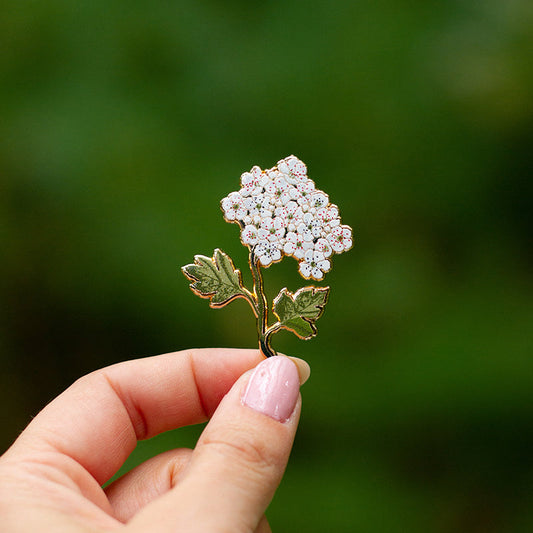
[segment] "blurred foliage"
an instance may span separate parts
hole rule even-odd
[[[6,0],[0,7],[0,141],[1,329],[2,450],[6,448],[31,417],[78,376],[115,361],[194,346],[256,346],[253,317],[243,301],[216,312],[191,293],[178,267],[220,245],[244,271],[247,256],[235,226],[223,223],[218,201],[236,187],[241,172],[256,164],[266,168],[293,152],[307,162],[311,176],[341,207],[343,219],[356,229],[356,247],[336,259],[327,280],[333,291],[316,339],[306,344],[282,332],[273,342],[279,350],[307,358],[314,372],[303,390],[305,411],[287,474],[268,513],[273,529],[311,532],[520,532],[533,528],[533,379],[532,236],[533,156],[533,6],[528,0],[472,2],[226,1],[89,2]],[[199,428],[177,431],[140,444],[127,465],[173,446],[192,445]],[[301,285],[294,260],[286,260],[266,271],[267,288],[275,293],[285,284],[293,291]]]

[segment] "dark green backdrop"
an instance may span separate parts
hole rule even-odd
[[[178,267],[220,245],[244,269],[247,257],[236,226],[224,223],[218,203],[254,163],[267,168],[292,152],[307,162],[312,179],[340,205],[343,220],[354,227],[356,244],[350,253],[337,257],[327,280],[333,292],[315,340],[303,343],[285,332],[273,339],[278,350],[308,359],[314,373],[303,389],[304,407],[301,425],[287,474],[268,514],[274,531],[337,532],[523,532],[533,529],[533,328],[532,287],[533,7],[529,0],[473,2],[413,1],[131,1],[5,0],[0,7],[0,135],[1,445],[4,450],[29,420],[47,402],[80,375],[120,360],[196,346],[255,347],[254,321],[244,301],[217,312],[191,293]],[[170,433],[139,446],[130,464],[166,448],[192,444],[200,428]],[[269,291],[302,286],[294,261],[288,259],[265,272]]]

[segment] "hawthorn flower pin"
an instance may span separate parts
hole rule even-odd
[[[260,351],[267,357],[277,355],[271,346],[271,335],[282,329],[290,330],[301,339],[311,339],[317,332],[315,323],[322,314],[328,299],[329,287],[305,286],[293,293],[286,288],[282,289],[274,300],[272,310],[278,320],[269,326],[267,299],[264,290],[262,269],[282,260],[284,256],[291,256],[297,260],[299,273],[304,278],[320,281],[331,268],[332,256],[349,250],[353,244],[351,227],[341,224],[338,206],[329,202],[328,194],[315,188],[315,184],[307,175],[307,166],[300,160],[292,155],[279,161],[275,167],[263,171],[257,166],[241,175],[241,189],[231,193],[220,202],[225,221],[239,224],[241,243],[249,249],[249,264],[253,279],[253,291],[248,290],[243,284],[241,272],[235,268],[232,259],[219,249],[215,250],[212,258],[200,255],[195,255],[195,262],[182,267],[182,271],[191,282],[190,287],[197,295],[209,299],[211,308],[221,308],[237,298],[244,298],[250,305],[256,317]]]

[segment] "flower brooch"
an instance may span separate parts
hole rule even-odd
[[[290,330],[302,339],[311,339],[317,332],[315,323],[321,315],[328,299],[329,287],[302,287],[294,293],[283,287],[273,302],[272,311],[278,320],[269,326],[267,298],[265,294],[261,269],[280,261],[285,256],[293,256],[298,262],[299,274],[306,279],[322,280],[331,267],[332,256],[349,250],[352,246],[352,228],[341,223],[338,206],[329,202],[328,194],[315,188],[315,184],[307,175],[307,166],[300,160],[292,155],[280,161],[272,169],[262,170],[257,166],[241,175],[241,190],[231,193],[220,202],[225,221],[239,224],[241,241],[249,250],[249,263],[253,279],[253,291],[248,290],[243,284],[240,270],[236,270],[230,257],[219,249],[215,250],[212,258],[196,254],[194,263],[182,267],[182,271],[191,282],[190,287],[199,296],[210,299],[210,307],[219,308],[238,298],[247,300],[256,316],[260,351],[266,356],[277,355],[271,346],[271,335],[282,329]]]

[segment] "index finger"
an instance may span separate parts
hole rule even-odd
[[[194,349],[120,363],[94,372],[81,378],[48,405],[31,423],[7,453],[14,454],[30,451],[56,451],[73,459],[83,466],[101,485],[115,473],[135,447],[138,440],[151,437],[161,432],[207,420],[214,411],[221,400],[241,374],[257,365],[264,358],[258,350],[224,349]]]

